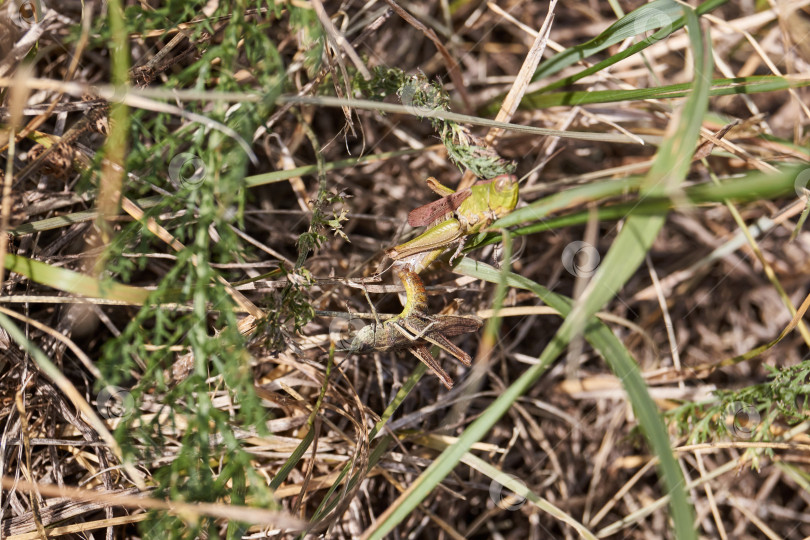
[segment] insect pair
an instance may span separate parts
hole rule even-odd
[[[365,326],[356,335],[349,350],[358,353],[407,349],[434,372],[446,387],[451,388],[453,381],[429,352],[429,345],[436,345],[456,358],[466,366],[471,366],[471,357],[446,338],[476,331],[484,324],[479,318],[470,316],[440,315],[427,315],[427,299],[423,283],[418,274],[425,269],[449,247],[458,244],[452,260],[459,254],[467,237],[485,229],[494,221],[512,211],[518,202],[518,182],[514,175],[502,175],[493,179],[478,182],[469,188],[457,192],[441,184],[432,177],[427,180],[428,186],[443,198],[409,212],[408,222],[412,227],[427,226],[427,230],[414,239],[389,249],[385,252],[394,260],[394,272],[401,280],[406,292],[406,301],[403,311],[394,318]]]

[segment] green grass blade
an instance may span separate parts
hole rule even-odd
[[[643,88],[627,90],[618,89],[594,91],[572,91],[552,93],[545,93],[538,91],[525,95],[519,107],[523,109],[540,109],[563,105],[582,105],[651,99],[668,99],[686,97],[692,89],[690,83],[683,83],[650,88]],[[743,94],[748,95],[810,86],[810,80],[800,77],[788,78],[777,76],[752,76],[754,77],[714,79],[710,92],[710,97]]]
[[[121,301],[136,305],[142,305],[152,291],[136,287],[125,285],[108,280],[102,280],[70,270],[49,265],[42,262],[11,254],[6,254],[4,262],[6,269],[24,276],[37,283],[51,287],[61,291],[84,296],[90,298],[101,298]]]
[[[703,117],[708,105],[710,75],[713,65],[710,42],[701,31],[696,14],[690,8],[684,8],[695,61],[694,89],[684,106],[671,137],[666,138],[642,186],[642,194],[660,196],[675,192],[689,170],[692,154],[697,142]],[[584,328],[586,322],[612,298],[637,269],[665,221],[666,215],[638,215],[634,213],[628,217],[622,230],[578,302],[555,336],[567,343]],[[665,484],[671,496],[670,504],[672,511],[677,538],[696,538],[694,527],[694,513],[686,498],[682,474],[669,447],[669,440],[652,439],[653,446],[660,460]]]
[[[514,383],[474,422],[462,433],[457,442],[442,453],[399,498],[368,536],[380,539],[412,511],[454,467],[474,443],[480,440],[521,395],[527,391],[580,331],[589,337],[598,323],[591,320],[594,314],[606,304],[637,269],[665,220],[665,214],[657,216],[630,216],[612,248],[583,295],[582,300],[575,305],[550,343],[538,358],[538,363],[532,366]],[[708,38],[701,32],[696,13],[690,8],[684,6],[684,13],[696,62],[694,90],[685,104],[671,137],[665,139],[649,173],[642,184],[642,193],[661,196],[676,189],[686,176],[708,101],[709,82],[713,64]],[[653,430],[648,437],[661,462],[660,469],[670,501],[677,538],[696,538],[694,527],[694,513],[686,498],[683,477],[672,452],[666,430],[652,416],[658,417],[657,408],[641,407],[636,412]],[[634,404],[641,404],[647,389],[640,387],[628,391]],[[616,373],[626,379],[638,369],[631,360]]]
[[[629,37],[658,28],[661,28],[651,36],[604,60],[574,75],[555,82],[537,91],[544,92],[571,84],[587,76],[597,72],[639,52],[670,35],[684,26],[684,19],[678,3],[653,1],[628,14],[595,38],[586,43],[562,52],[540,65],[533,76],[533,81],[545,78],[578,61],[604,49]],[[708,0],[696,8],[697,16],[711,12],[729,0]],[[675,19],[672,19],[676,7],[679,11]],[[554,59],[558,56],[565,56],[564,61]],[[603,42],[608,42],[607,46],[599,46]]]
[[[611,180],[579,186],[553,194],[533,202],[527,206],[517,209],[493,223],[490,229],[504,228],[528,222],[534,222],[554,212],[615,196],[638,189],[642,181],[641,176],[618,180]]]
[[[272,479],[268,487],[273,491],[277,490],[286,479],[289,474],[299,462],[314,440],[314,429],[310,428],[307,433],[301,440],[298,445]]]
[[[622,51],[571,76],[561,79],[525,96],[523,101],[571,84],[583,78],[600,71],[644,50],[651,45],[665,38],[683,27],[684,21],[680,5],[672,0],[654,0],[627,14],[600,34],[587,42],[564,50],[539,65],[531,81],[537,81],[548,77],[572,65],[632,36],[658,29],[655,33]],[[701,15],[711,12],[729,0],[708,0],[696,8],[696,14]],[[494,99],[492,104],[486,108],[487,114],[497,112],[504,95]]]
[[[532,78],[532,82],[544,79],[581,60],[587,58],[612,46],[638,34],[661,29],[642,44],[641,50],[654,43],[653,38],[657,41],[682,27],[682,10],[679,4],[673,0],[653,0],[626,15],[614,23],[596,37],[582,44],[567,49],[555,55],[539,65]]]
[[[806,166],[784,167],[777,174],[756,171],[715,184],[702,184],[685,188],[682,200],[675,201],[669,197],[641,197],[628,201],[598,208],[595,212],[600,222],[622,219],[630,213],[655,215],[673,208],[681,208],[686,204],[695,206],[710,203],[722,203],[725,199],[739,202],[772,199],[791,195],[795,190],[794,183]],[[593,216],[588,210],[547,218],[549,214],[566,209],[574,205],[580,206],[586,203],[620,195],[641,185],[640,177],[617,181],[609,181],[583,186],[548,196],[515,211],[494,223],[492,227],[508,227],[525,223],[531,223],[510,232],[515,237],[568,226],[584,224]],[[492,234],[479,244],[469,244],[473,247],[499,242],[499,235]]]
[[[655,403],[652,399],[636,362],[624,346],[605,324],[592,317],[584,329],[584,336],[606,361],[613,372],[622,383],[635,412],[643,432],[649,443],[662,463],[662,475],[673,500],[678,489],[685,500],[685,494],[681,488],[674,489],[670,486],[682,486],[683,478],[672,453],[666,427]],[[542,301],[559,312],[567,320],[573,306],[573,300],[557,294],[520,275],[511,274],[507,277],[509,285],[534,292]],[[454,269],[458,273],[494,282],[500,279],[500,272],[482,263],[474,262],[466,258]],[[562,328],[554,340],[540,357],[541,361],[550,355],[559,355],[567,343],[559,340]],[[544,367],[536,372],[538,378],[545,371]],[[670,463],[665,467],[664,462]],[[692,522],[688,520],[690,528]]]
[[[544,372],[556,356],[564,350],[566,343],[556,338],[542,356],[537,364],[533,365],[474,422],[468,427],[455,444],[446,450],[419,478],[409,489],[412,499],[401,500],[401,505],[389,517],[391,527],[406,516],[411,509],[448,475],[473,444],[482,438],[519,396],[526,392]],[[633,358],[607,326],[594,318],[585,330],[585,337],[607,362],[620,379],[638,413],[638,418],[644,433],[651,442],[653,438],[664,441],[665,448],[669,450],[669,442],[665,427],[647,390],[639,369]],[[573,303],[571,299],[552,292],[533,281],[516,274],[510,273],[504,278],[509,286],[532,291],[545,303],[565,316],[570,313]],[[503,278],[502,272],[485,264],[465,258],[455,268],[455,272],[498,284]],[[381,538],[390,528],[374,531],[370,538]]]

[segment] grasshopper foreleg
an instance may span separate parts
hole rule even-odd
[[[450,258],[449,260],[450,264],[452,264],[455,258],[459,256],[464,248],[466,243],[467,237],[463,237],[458,241],[458,245],[454,253]]]

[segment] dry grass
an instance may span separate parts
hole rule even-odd
[[[0,312],[21,329],[32,348],[0,326],[0,474],[0,538],[75,537],[161,538],[170,536],[294,536],[302,525],[343,538],[366,532],[441,451],[541,354],[561,320],[528,291],[509,289],[498,341],[471,371],[441,355],[457,386],[450,393],[430,374],[418,381],[382,431],[389,445],[380,457],[371,429],[408,380],[418,360],[406,354],[328,355],[330,339],[346,346],[354,326],[331,314],[370,312],[364,288],[380,313],[400,312],[397,288],[385,271],[382,250],[404,239],[407,212],[436,198],[423,184],[427,175],[457,187],[462,177],[430,121],[405,114],[297,100],[295,96],[358,97],[355,83],[378,67],[395,67],[440,82],[451,98],[451,111],[492,119],[482,110],[511,89],[520,96],[532,67],[515,80],[530,53],[545,45],[537,33],[549,10],[546,2],[451,3],[397,3],[416,20],[407,22],[384,2],[298,5],[311,19],[294,27],[286,7],[277,19],[263,9],[247,11],[251,26],[276,45],[286,71],[285,96],[253,125],[229,121],[256,102],[271,67],[272,51],[250,51],[231,34],[236,18],[213,18],[208,34],[191,14],[165,21],[166,36],[150,28],[129,30],[133,87],[166,91],[163,95],[131,92],[124,101],[132,108],[108,129],[128,136],[128,151],[142,156],[127,178],[110,161],[98,163],[107,128],[68,138],[23,179],[17,174],[34,160],[34,139],[56,141],[94,105],[80,95],[113,80],[108,49],[97,24],[82,28],[79,2],[57,2],[34,37],[27,22],[0,15],[0,140],[4,167],[0,255],[10,253],[99,278],[167,293],[159,308],[149,299],[95,294],[7,269],[0,277]],[[757,357],[719,369],[706,369],[777,338],[810,291],[810,233],[793,234],[805,200],[787,196],[735,204],[714,203],[674,209],[642,266],[603,312],[603,318],[633,355],[662,411],[713,400],[713,390],[742,390],[806,359],[810,334],[802,325]],[[589,345],[578,342],[498,423],[472,452],[601,537],[662,538],[673,535],[660,479],[619,380]],[[700,413],[670,419],[671,440],[684,473],[701,536],[720,538],[804,538],[810,536],[807,424],[775,414],[752,441],[745,425],[696,443]],[[520,206],[575,186],[646,173],[657,148],[637,138],[666,136],[679,100],[648,100],[507,110],[497,120],[564,131],[630,135],[625,144],[493,129],[487,142],[524,176]],[[808,160],[808,89],[800,89],[713,97],[702,126],[702,158],[693,163],[688,185]],[[578,534],[558,517],[518,498],[468,459],[395,529],[397,537],[573,538]],[[807,1],[767,4],[727,3],[700,19],[712,35],[716,78],[779,74],[802,79],[810,70],[810,14]],[[578,297],[588,280],[566,268],[566,246],[584,240],[604,258],[621,226],[621,220],[596,220],[595,207],[632,199],[627,195],[571,206],[566,212],[594,210],[587,223],[514,238],[511,270],[566,296]],[[596,91],[659,87],[693,80],[687,34],[682,29],[629,59],[580,81],[574,88]],[[435,265],[424,274],[433,313],[446,308],[490,318],[494,287]],[[544,57],[594,38],[617,19],[607,3],[560,3],[552,23]],[[205,179],[177,182],[167,166],[181,151],[201,155]],[[348,462],[363,480],[340,486],[334,511],[315,517],[316,508]],[[297,242],[311,227],[314,209],[322,212],[323,245],[308,252]],[[207,49],[232,40],[236,50],[231,62],[198,62]],[[344,160],[343,166],[287,174],[279,182],[259,175]],[[215,127],[214,120],[235,129],[259,159],[249,165],[234,135]],[[319,20],[326,30],[323,56],[305,34]],[[238,153],[249,188],[226,182]],[[312,441],[284,479],[280,470],[308,436]],[[470,255],[489,264],[503,255],[490,245]],[[474,335],[453,340],[474,356],[480,340]],[[192,442],[210,441],[208,454],[186,456]],[[255,485],[274,481],[276,507]],[[256,410],[244,396],[241,376],[252,381]],[[234,91],[226,108],[205,91]],[[96,417],[115,433],[117,445],[92,423]],[[590,58],[561,72],[565,77],[596,61]],[[169,516],[180,516],[193,531],[185,534]],[[185,202],[150,211],[181,193]],[[193,296],[207,285],[218,292],[207,299]],[[339,235],[328,228],[345,209]],[[745,239],[735,212],[757,239]],[[39,358],[50,361],[64,377],[56,377]],[[104,149],[111,161],[124,146]],[[343,200],[320,200],[326,189]],[[619,1],[626,14],[640,4]],[[465,126],[483,140],[485,128]],[[222,151],[203,142],[219,137]],[[152,448],[145,437],[161,428]],[[230,469],[253,469],[246,479]],[[733,119],[741,123],[714,138]],[[619,52],[616,44],[597,59]]]

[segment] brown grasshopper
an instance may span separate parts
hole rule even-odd
[[[355,336],[349,349],[350,352],[363,353],[401,349],[407,349],[430,369],[448,389],[452,388],[453,381],[429,351],[429,344],[436,345],[456,358],[466,366],[471,366],[471,357],[447,339],[447,336],[455,336],[476,331],[483,325],[483,321],[475,316],[440,315],[432,316],[427,315],[427,296],[421,278],[414,272],[404,268],[398,273],[406,290],[407,300],[402,313],[381,323],[372,323],[362,328]]]

